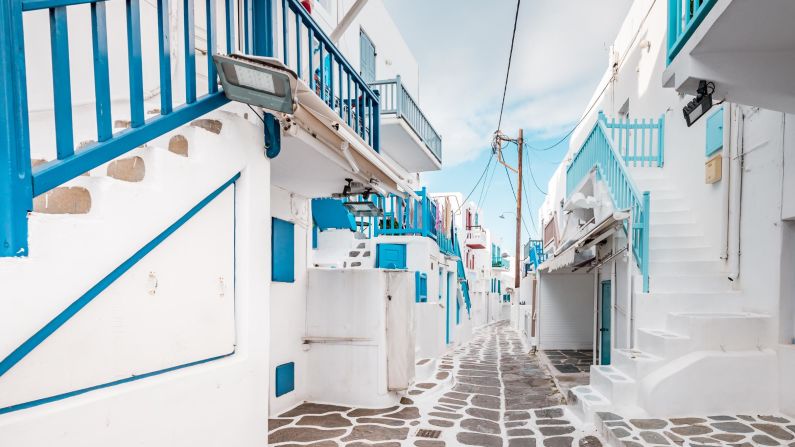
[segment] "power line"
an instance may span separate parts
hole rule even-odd
[[[534,185],[539,192],[544,195],[548,195],[546,191],[542,190],[538,184],[534,176],[532,169],[532,164],[530,163],[530,159],[529,152],[527,156],[528,162],[528,170],[530,174],[530,176],[534,184]]]
[[[512,55],[514,46],[515,39],[521,0],[517,0],[517,4],[510,47],[508,62],[506,73],[503,93],[499,117],[497,129],[500,130],[506,96],[509,77],[512,59]]]
[[[483,179],[494,156],[494,153],[492,152],[483,171],[480,176],[478,180],[475,184],[472,189],[456,210],[455,213],[457,213],[464,206],[478,186]]]
[[[507,177],[514,197],[514,199],[518,201],[518,198],[509,173],[507,168],[504,164],[503,166]],[[521,222],[524,228],[528,235],[530,235],[531,234],[528,228],[524,218],[523,216],[520,216]]]

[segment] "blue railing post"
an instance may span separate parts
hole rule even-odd
[[[373,107],[373,117],[372,124],[373,128],[371,129],[372,135],[372,146],[375,151],[380,153],[380,124],[381,108],[380,104],[381,100],[380,93],[377,89],[374,93],[375,99],[374,98],[375,103]]]
[[[643,289],[644,293],[649,293],[649,253],[650,245],[649,241],[650,225],[650,192],[646,190],[643,194],[643,220],[642,224],[643,228],[642,237],[642,263]]]
[[[403,109],[402,105],[403,99],[403,91],[402,93],[403,87],[401,81],[401,76],[397,74],[395,84],[395,103],[396,115],[398,118],[402,117]]]
[[[24,36],[22,26],[22,0],[11,0],[0,3],[0,28],[4,30],[0,35],[0,64],[3,68],[0,72],[0,138],[0,257],[23,256],[28,255],[27,214],[32,208],[32,185],[29,146],[29,138],[24,51]]]
[[[658,147],[657,166],[662,167],[664,163],[664,131],[665,113],[660,118],[658,124]]]

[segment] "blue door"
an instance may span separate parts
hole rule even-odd
[[[601,304],[600,311],[601,315],[600,322],[600,335],[601,339],[600,346],[600,364],[605,365],[609,365],[611,362],[611,355],[610,351],[611,347],[611,302],[612,298],[611,287],[611,282],[609,280],[601,282],[601,289],[600,293],[601,297]]]
[[[376,53],[375,48],[372,42],[362,29],[360,31],[360,73],[363,80],[368,83],[374,82],[376,73]]]

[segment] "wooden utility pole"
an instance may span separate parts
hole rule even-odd
[[[521,264],[521,246],[522,210],[523,156],[523,129],[520,128],[518,132],[517,146],[518,148],[518,179],[516,203],[516,229],[515,252],[515,282],[514,287],[517,303],[519,299],[519,290],[521,278],[521,272],[520,268]]]

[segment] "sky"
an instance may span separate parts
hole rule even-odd
[[[484,171],[491,155],[491,139],[498,123],[516,7],[515,0],[383,0],[416,59],[420,69],[419,104],[443,140],[443,171],[423,174],[423,180],[431,192],[461,192],[466,198]],[[526,144],[535,148],[545,148],[561,140],[579,119],[608,65],[609,49],[630,6],[632,0],[524,0],[520,8],[510,74],[501,127],[503,133],[515,138],[518,129],[523,127]],[[492,161],[480,185],[469,198],[479,203],[483,211],[480,220],[509,253],[513,255],[516,204],[505,168]],[[524,169],[526,195],[523,199],[524,219],[527,229],[522,232],[522,241],[539,236],[537,212],[544,199],[548,181],[569,147],[568,139],[548,151],[528,151]],[[509,164],[516,165],[516,146],[512,145],[504,150]],[[516,173],[510,172],[511,181],[516,188]]]

